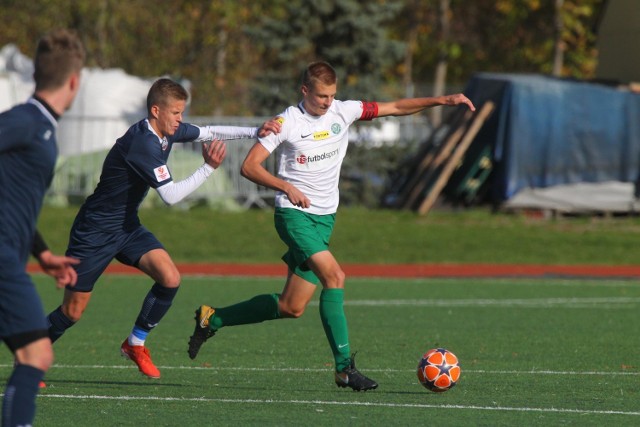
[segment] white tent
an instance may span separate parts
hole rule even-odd
[[[82,72],[80,91],[73,105],[61,120],[58,132],[58,142],[60,154],[64,156],[89,153],[110,148],[117,138],[121,136],[132,123],[146,116],[146,95],[155,78],[145,79],[129,75],[120,69],[85,68]],[[21,53],[15,45],[9,44],[0,49],[0,112],[29,99],[34,90],[33,71],[33,61]]]

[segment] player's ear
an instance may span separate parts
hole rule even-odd
[[[301,87],[301,91],[304,96],[305,96],[309,93],[309,89],[306,85],[302,85]]]
[[[152,118],[157,119],[159,116],[159,106],[157,105],[152,105],[150,111],[150,118]]]
[[[74,72],[69,76],[68,85],[68,86],[72,93],[76,93],[79,89],[80,83],[80,72]]]

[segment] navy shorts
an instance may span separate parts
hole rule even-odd
[[[0,248],[0,340],[5,341],[12,351],[40,338],[48,337],[46,320],[43,306],[34,284],[26,272],[24,262],[20,262],[18,258],[9,251]]]
[[[66,288],[72,291],[83,292],[91,292],[97,280],[114,258],[126,265],[137,267],[139,261],[142,256],[151,250],[164,248],[155,236],[142,225],[129,232],[121,231],[116,233],[104,231],[82,222],[76,222],[72,228],[66,255],[80,259],[80,264],[74,266],[78,275],[77,285]]]

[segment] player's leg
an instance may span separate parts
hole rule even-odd
[[[344,312],[344,285],[345,275],[330,251],[322,251],[311,256],[307,263],[312,270],[319,278],[323,288],[320,295],[320,302],[319,311],[324,330],[334,356],[336,371],[340,371],[349,366],[351,357],[346,316]]]
[[[189,356],[194,359],[203,343],[222,327],[254,323],[286,317],[296,318],[302,315],[316,288],[320,281],[304,262],[313,254],[326,249],[329,241],[316,232],[316,223],[322,216],[310,215],[295,209],[287,209],[277,208],[274,215],[275,227],[280,237],[289,249],[282,258],[289,267],[287,280],[282,294],[263,294],[229,307],[217,308],[203,305],[196,310],[196,326],[189,342]],[[333,215],[325,215],[325,219],[333,224]]]
[[[64,292],[63,300],[62,304],[53,311],[47,317],[48,329],[49,337],[52,343],[56,342],[65,332],[68,329],[74,325],[79,321],[87,306],[91,297],[92,292],[81,292],[74,289],[66,288]]]
[[[12,426],[16,425],[31,425],[35,416],[36,404],[36,397],[40,387],[39,385],[53,361],[53,353],[50,340],[46,337],[47,329],[40,329],[40,338],[25,345],[19,343],[27,338],[24,334],[7,338],[5,341],[12,350],[15,345],[22,346],[14,350],[15,364],[14,369],[6,385],[2,408],[2,425]]]
[[[233,326],[257,323],[269,320],[273,320],[285,317],[297,317],[295,316],[289,316],[287,311],[282,316],[279,307],[279,303],[281,296],[276,293],[271,294],[261,294],[249,299],[226,307],[216,308],[206,305],[202,305],[197,309],[195,318],[196,324],[194,331],[189,341],[188,352],[190,358],[195,359],[201,347],[206,340],[214,335],[221,328],[227,326]],[[315,285],[312,290],[306,301],[308,302],[315,289]],[[304,305],[299,313],[304,310]],[[284,287],[286,292],[287,286]]]
[[[79,259],[80,263],[73,266],[77,273],[77,282],[75,286],[66,286],[62,303],[47,316],[47,322],[50,340],[54,343],[70,328],[80,320],[89,302],[94,285],[118,252],[118,240],[110,233],[102,232],[90,226],[86,226],[76,221],[72,228],[66,255]]]
[[[180,284],[181,279],[179,271],[168,253],[163,249],[153,249],[142,256],[138,264],[139,268],[154,280],[154,284],[146,295],[137,318],[129,340],[131,345],[144,345],[147,336],[152,329],[156,327],[169,310],[176,295]]]
[[[6,385],[2,406],[2,425],[31,425],[35,416],[36,398],[40,383],[53,361],[53,355],[51,343],[47,336],[47,331],[42,303],[33,284],[26,273],[21,269],[22,263],[0,262],[1,279],[0,284],[0,341],[4,341],[14,355],[15,362],[13,371]]]
[[[155,236],[145,228],[141,226],[128,236],[126,244],[122,245],[116,259],[125,264],[135,266],[152,278],[154,283],[144,299],[131,332],[121,345],[121,354],[134,362],[142,373],[151,378],[160,378],[160,372],[153,363],[148,349],[145,344],[148,335],[160,322],[170,308],[180,286],[180,274],[174,262]]]
[[[360,373],[355,366],[355,355],[351,354],[346,316],[344,310],[344,290],[345,274],[331,253],[327,250],[313,254],[306,263],[320,280],[323,287],[320,297],[319,311],[324,330],[334,356],[336,371],[335,380],[338,387],[349,387],[357,391],[374,389],[378,387],[377,383]]]

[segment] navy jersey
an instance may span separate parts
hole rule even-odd
[[[117,140],[105,159],[99,182],[93,194],[87,198],[78,215],[78,221],[85,221],[92,226],[104,231],[129,231],[140,225],[137,210],[150,188],[157,188],[172,181],[167,165],[167,161],[174,142],[187,142],[195,140],[200,136],[200,128],[182,122],[174,135],[161,139],[150,127],[148,121],[144,119],[131,126],[125,134]]]
[[[0,115],[0,255],[2,262],[9,261],[8,257],[18,256],[11,261],[26,264],[29,256],[38,216],[43,202],[43,198],[51,182],[58,153],[56,142],[57,120],[44,105],[32,97],[27,103],[16,106]]]

